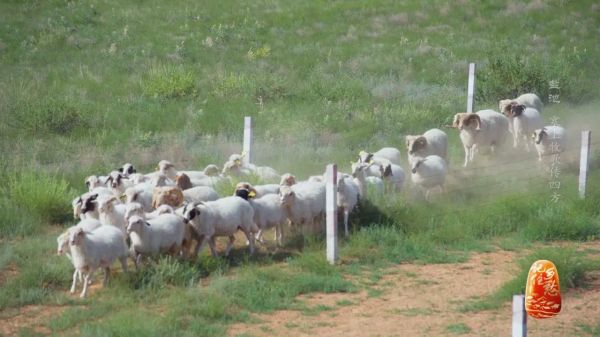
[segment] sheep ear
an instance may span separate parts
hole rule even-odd
[[[145,221],[145,225],[149,227],[152,225],[149,223],[150,222]]]
[[[89,181],[85,181],[85,184],[89,189],[90,183]]]
[[[121,167],[120,169],[119,167],[117,171],[121,173],[123,173],[123,168]]]
[[[89,199],[90,200],[92,201],[97,199],[98,195],[98,193],[91,195]]]

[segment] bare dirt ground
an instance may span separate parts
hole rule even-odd
[[[496,251],[489,253],[474,254],[466,263],[422,265],[402,264],[388,269],[385,275],[372,290],[348,294],[316,294],[300,297],[308,306],[322,308],[316,312],[293,310],[286,310],[256,315],[258,323],[250,324],[236,324],[229,329],[229,336],[245,335],[258,336],[452,336],[511,336],[512,306],[509,300],[500,309],[468,313],[460,312],[459,308],[469,299],[481,297],[491,293],[512,278],[517,268],[518,252]],[[571,336],[589,336],[580,325],[594,326],[600,323],[600,273],[591,274],[590,286],[586,289],[572,290],[563,294],[563,305],[561,313],[555,318],[543,320],[528,319],[528,337]],[[592,250],[595,258],[599,257],[600,242],[581,245]]]

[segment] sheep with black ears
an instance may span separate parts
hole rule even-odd
[[[96,200],[98,206],[99,218],[100,222],[104,225],[108,225],[113,226],[119,229],[126,236],[126,224],[125,220],[126,206],[121,203],[116,197],[112,196],[110,197],[101,197]]]
[[[359,163],[353,163],[351,168],[352,170],[352,176],[359,189],[359,193],[361,198],[368,199],[368,186],[370,186],[374,189],[377,194],[383,194],[385,190],[385,186],[382,179],[380,177],[372,176],[368,176],[367,173],[370,168],[373,167],[373,164]],[[378,169],[379,171],[379,166],[376,166]],[[380,171],[377,172],[381,175]]]
[[[241,187],[236,189],[235,195],[248,201],[254,210],[254,215],[253,219],[259,230],[256,236],[256,241],[263,243],[262,237],[264,230],[275,227],[275,239],[278,245],[282,245],[283,237],[283,224],[287,221],[287,216],[278,194],[266,194],[259,198],[257,197],[252,197],[252,191],[246,188]]]
[[[535,130],[532,135],[538,155],[538,161],[542,161],[543,156],[560,153],[565,150],[567,141],[566,131],[563,127],[555,125],[547,126],[540,129]]]
[[[127,232],[131,240],[131,250],[133,255],[136,268],[139,268],[139,264],[143,255],[152,255],[162,253],[168,253],[185,255],[186,249],[183,247],[186,239],[187,226],[182,217],[175,214],[162,214],[152,219],[146,220],[139,216],[135,215],[128,219]]]
[[[281,186],[279,196],[288,218],[293,225],[304,225],[315,230],[321,230],[324,224],[325,206],[325,184],[316,182],[301,182],[291,186]]]
[[[512,99],[504,99],[499,101],[499,109],[500,113],[507,115],[510,111],[510,107],[511,103],[515,103],[524,105],[528,107],[536,109],[538,112],[542,112],[543,104],[540,98],[535,94],[531,93],[527,93],[519,96],[519,97]]]
[[[248,239],[249,244],[250,254],[254,254],[254,233],[258,233],[258,229],[253,220],[254,215],[254,211],[252,207],[247,201],[235,196],[231,196],[204,203],[195,203],[187,205],[183,208],[183,213],[185,221],[191,226],[196,237],[201,240],[195,249],[195,255],[208,243],[210,247],[212,255],[216,257],[217,255],[214,239],[218,236],[228,236],[229,242],[225,254],[228,255],[233,245],[235,239],[234,235],[238,229],[242,230]]]
[[[136,202],[132,202],[125,205],[125,220],[127,223],[132,216],[136,215],[142,218],[147,220],[152,219],[162,214],[175,214],[174,208],[169,205],[161,205],[155,210],[151,212],[145,212],[141,204]]]
[[[529,108],[522,104],[511,103],[509,111],[506,115],[512,123],[513,127],[513,148],[518,148],[520,140],[524,140],[526,152],[529,152],[529,142],[533,143],[530,138],[530,136],[535,130],[543,127],[543,120],[538,110],[534,108]]]
[[[101,226],[88,233],[81,228],[79,228],[70,233],[69,242],[72,262],[76,270],[73,275],[73,282],[70,292],[75,293],[78,276],[78,272],[84,275],[83,288],[80,298],[86,297],[89,282],[96,269],[103,268],[105,273],[103,285],[106,286],[108,282],[110,267],[116,259],[120,260],[123,271],[127,273],[127,264],[128,250],[125,238],[120,230],[112,226]]]
[[[373,153],[362,151],[359,153],[359,157],[358,162],[363,163],[386,164],[389,162],[397,165],[401,165],[401,153],[399,149],[392,147],[385,147]]]

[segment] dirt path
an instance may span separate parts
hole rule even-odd
[[[318,294],[302,298],[308,306],[322,308],[315,313],[286,310],[256,316],[261,323],[233,325],[229,331],[229,336],[245,335],[258,336],[451,336],[511,336],[512,307],[509,301],[499,309],[474,313],[463,313],[458,310],[466,300],[489,294],[511,278],[516,271],[515,252],[498,251],[489,253],[474,254],[468,262],[457,264],[415,265],[411,264],[398,265],[388,270],[388,274],[379,281],[374,290],[350,294]],[[600,274],[596,273],[588,289],[571,291],[563,295],[563,308],[561,313],[551,320],[528,320],[528,337],[588,336],[579,325],[600,325]],[[589,248],[600,249],[600,242],[585,245]]]

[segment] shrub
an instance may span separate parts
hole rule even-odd
[[[51,223],[59,223],[68,220],[70,216],[70,206],[71,202],[70,197],[75,194],[64,179],[60,178],[55,178],[47,174],[43,174],[31,172],[16,174],[8,177],[8,185],[3,194],[8,195],[13,206],[8,212],[19,218],[16,210],[23,210],[29,215],[33,215],[46,222]]]
[[[155,65],[157,66],[152,66],[146,75],[142,80],[142,86],[144,94],[156,98],[179,98],[194,95],[195,93],[196,86],[193,73],[181,66],[165,65]]]
[[[77,129],[88,126],[90,122],[87,118],[85,109],[81,106],[72,101],[53,97],[32,98],[23,94],[22,98],[16,99],[9,105],[8,110],[11,118],[7,118],[7,123],[15,129],[28,133],[34,136],[38,136],[51,133],[52,134],[65,135],[70,133]]]

